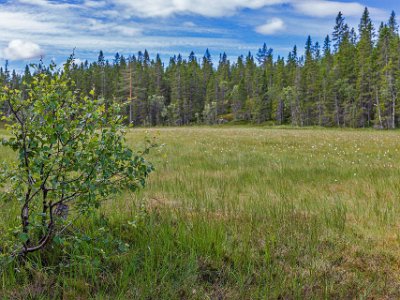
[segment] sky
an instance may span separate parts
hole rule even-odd
[[[11,68],[21,69],[25,64],[38,62],[41,56],[48,61],[52,60],[61,65],[74,50],[77,62],[87,60],[92,61],[97,59],[99,50],[103,50],[106,57],[111,61],[116,52],[128,56],[147,49],[152,57],[158,52],[165,62],[170,56],[180,53],[185,57],[193,50],[199,59],[208,47],[215,61],[221,52],[226,52],[229,58],[234,59],[240,54],[246,55],[250,50],[253,54],[265,43],[274,50],[275,55],[287,56],[295,44],[302,52],[308,34],[315,41],[322,43],[324,37],[332,32],[337,12],[342,11],[348,24],[357,28],[363,9],[368,7],[376,29],[382,21],[387,21],[392,10],[397,11],[400,17],[400,0],[388,0],[333,1],[325,0],[96,0],[0,0],[0,65],[4,65],[7,59]]]

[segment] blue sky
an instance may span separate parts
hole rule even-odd
[[[400,13],[400,0],[335,1],[323,0],[140,0],[0,0],[0,65],[4,64],[7,58],[10,62],[11,67],[20,68],[27,63],[38,61],[38,57],[43,55],[46,60],[54,60],[58,63],[62,63],[74,48],[78,60],[95,59],[101,48],[110,60],[116,52],[128,56],[146,48],[152,56],[159,52],[164,60],[174,54],[181,53],[186,57],[192,49],[200,58],[208,47],[215,60],[223,50],[232,58],[250,51],[255,52],[265,42],[274,49],[274,54],[286,56],[295,44],[302,50],[307,36],[311,35],[314,41],[322,42],[325,35],[331,33],[337,13],[341,10],[349,24],[356,27],[364,7],[368,5],[373,20],[377,27],[380,22],[387,20],[392,9]]]

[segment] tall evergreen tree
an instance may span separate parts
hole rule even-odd
[[[358,122],[351,124],[355,127],[363,127],[370,126],[373,118],[373,69],[372,64],[373,40],[373,26],[369,14],[368,8],[365,8],[359,26],[359,34],[360,38],[357,47],[357,63],[356,67],[357,75],[357,86],[356,86],[358,102],[357,107],[357,114],[355,122]]]
[[[291,124],[297,126],[313,125],[347,127],[364,127],[395,128],[399,126],[398,104],[400,99],[400,38],[395,12],[391,13],[389,20],[381,25],[376,40],[369,12],[366,8],[361,17],[357,32],[346,24],[343,14],[338,13],[331,38],[327,35],[322,46],[308,38],[303,56],[299,56],[296,45],[285,60],[281,55],[274,59],[273,50],[264,43],[254,55],[240,56],[231,64],[226,53],[222,53],[218,61],[214,62],[208,49],[199,61],[193,52],[184,60],[181,55],[171,57],[165,66],[159,54],[152,58],[146,49],[126,58],[118,53],[108,62],[102,50],[93,62],[72,63],[71,74],[78,88],[87,94],[94,88],[96,97],[103,98],[107,109],[112,102],[127,103],[125,113],[128,122],[137,125],[181,125],[204,122],[212,124],[227,120],[244,120],[250,122],[272,122],[278,124]],[[22,89],[23,95],[28,96],[30,81],[32,77],[31,68],[27,66],[22,73],[10,70],[7,63],[0,71],[0,84]],[[53,72],[40,62],[33,74],[43,73],[51,78]],[[7,112],[8,107],[2,107],[3,111]]]

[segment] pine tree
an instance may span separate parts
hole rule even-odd
[[[331,51],[331,43],[329,35],[327,35],[324,41],[323,52],[323,56],[321,60],[319,73],[321,80],[320,90],[321,94],[320,104],[322,108],[322,119],[319,125],[326,126],[331,126],[335,125],[334,117],[335,105],[334,97],[332,92],[333,88],[333,57]]]
[[[359,27],[359,33],[360,39],[357,45],[357,63],[356,67],[357,75],[357,84],[356,88],[358,101],[357,106],[356,118],[355,123],[351,124],[355,127],[364,127],[372,125],[373,113],[373,83],[372,54],[374,45],[372,40],[374,35],[372,22],[370,18],[368,9],[365,8]]]
[[[377,46],[375,50],[375,56],[377,80],[377,84],[375,89],[376,101],[376,107],[378,118],[375,122],[379,127],[394,128],[396,127],[396,107],[398,95],[399,85],[398,77],[400,73],[400,63],[399,52],[400,46],[397,25],[394,12],[392,13],[390,18],[388,24],[381,24]]]
[[[208,49],[207,49],[203,57],[202,62],[201,68],[202,68],[202,96],[202,102],[200,106],[202,108],[200,112],[199,111],[200,115],[203,110],[204,110],[204,106],[207,98],[207,88],[211,79],[213,75],[214,70],[213,69],[213,65],[211,55]]]
[[[342,12],[339,12],[336,18],[336,22],[332,36],[333,36],[334,46],[335,51],[338,51],[340,44],[342,44],[342,42],[343,38],[348,31],[348,26],[345,22]]]
[[[294,46],[293,50],[289,54],[287,62],[288,83],[288,87],[284,90],[284,94],[286,101],[290,103],[290,109],[291,121],[292,125],[297,126],[303,126],[303,116],[301,103],[300,98],[301,86],[301,75],[300,60],[297,54],[297,46]]]
[[[99,90],[101,96],[104,100],[105,94],[105,58],[102,50],[100,50],[97,62],[97,64],[99,68],[99,78],[98,82]]]
[[[313,125],[315,119],[316,111],[316,74],[316,63],[314,57],[315,53],[310,35],[306,41],[305,54],[305,58],[302,75],[301,92],[302,103],[304,114],[303,119],[306,125]]]
[[[95,62],[72,63],[70,73],[78,89],[87,95],[94,88],[96,97],[103,98],[107,108],[114,102],[128,103],[124,112],[129,122],[138,125],[182,125],[201,122],[216,123],[221,119],[260,122],[270,121],[279,124],[291,124],[297,126],[313,125],[347,127],[365,127],[394,128],[399,125],[398,105],[400,94],[400,40],[396,14],[392,12],[388,21],[380,26],[378,37],[375,42],[374,31],[368,9],[364,9],[357,31],[347,25],[341,12],[337,16],[332,37],[326,36],[322,48],[308,36],[303,57],[299,57],[296,45],[285,60],[279,56],[274,60],[273,50],[264,43],[254,57],[250,52],[246,57],[241,55],[231,64],[226,53],[222,53],[215,69],[209,49],[199,61],[193,51],[186,60],[181,55],[173,56],[165,66],[159,54],[152,59],[146,49],[126,58],[117,52],[109,62],[101,50]],[[27,65],[22,75],[10,69],[7,63],[0,71],[0,84],[22,89],[23,95],[27,95],[23,82],[29,83],[32,77],[31,69]],[[54,74],[41,62],[32,74],[43,73],[50,77]],[[2,108],[7,114],[7,107]]]
[[[355,101],[356,96],[355,93],[355,56],[356,50],[350,39],[350,32],[347,30],[343,35],[340,46],[338,44],[338,51],[335,56],[334,67],[334,80],[335,78],[334,87],[335,117],[336,125],[345,127],[348,126],[353,126],[354,121],[356,118],[357,107]]]
[[[272,49],[267,47],[266,43],[264,43],[262,48],[259,49],[256,56],[258,62],[260,66],[262,66],[263,69],[266,70],[269,60],[272,55],[273,50]]]

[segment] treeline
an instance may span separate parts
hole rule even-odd
[[[71,73],[79,89],[87,93],[94,88],[97,97],[103,97],[107,104],[113,101],[127,103],[126,112],[127,121],[136,125],[182,125],[200,123],[212,124],[230,121],[238,121],[305,126],[365,127],[394,128],[399,125],[400,79],[400,39],[395,13],[391,14],[390,19],[376,30],[373,25],[366,7],[357,30],[348,26],[342,14],[338,14],[332,36],[327,36],[322,46],[308,37],[303,55],[299,57],[296,45],[286,58],[273,56],[273,51],[264,44],[255,55],[239,56],[235,62],[229,61],[225,53],[220,55],[218,63],[214,65],[209,51],[199,60],[192,51],[187,59],[180,55],[172,57],[166,67],[158,56],[153,60],[146,51],[127,57],[117,54],[111,62],[106,60],[101,50],[97,61],[92,63],[86,61],[72,66]],[[18,88],[31,79],[32,75],[29,66],[21,76],[15,72],[10,73],[6,68],[0,70],[0,82]]]

